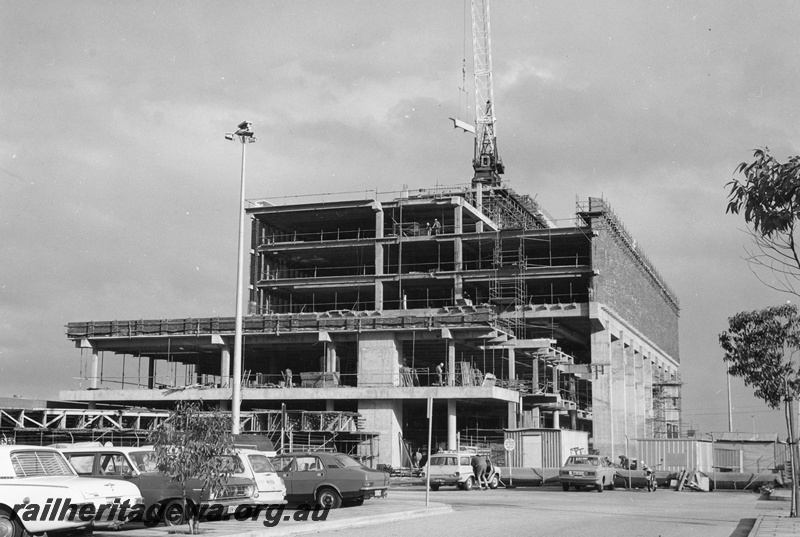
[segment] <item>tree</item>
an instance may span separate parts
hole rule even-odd
[[[181,514],[188,519],[191,534],[196,534],[199,527],[198,509],[187,509],[186,483],[194,477],[202,482],[201,498],[207,490],[218,490],[222,488],[233,470],[229,458],[235,454],[229,419],[218,412],[204,413],[196,403],[181,401],[166,419],[151,429],[148,441],[154,445],[157,468],[161,472],[170,475],[171,479],[180,483],[182,488]]]
[[[779,408],[782,402],[786,404],[785,412],[792,465],[792,478],[793,488],[791,516],[797,516],[798,483],[796,477],[796,435],[794,429],[793,401],[800,391],[800,369],[793,358],[800,350],[800,318],[797,306],[789,303],[755,311],[738,313],[729,319],[729,330],[719,335],[719,342],[725,352],[723,359],[729,364],[729,374],[743,378],[746,385],[754,388],[755,395],[763,400],[772,408]]]
[[[795,234],[800,216],[800,156],[791,157],[786,163],[781,163],[769,154],[769,148],[755,150],[753,162],[741,162],[735,172],[744,175],[744,181],[734,179],[725,186],[730,186],[729,201],[726,212],[736,214],[742,212],[757,250],[747,252],[746,260],[760,281],[772,289],[800,296],[800,256],[798,252],[798,242]],[[767,269],[773,279],[765,278],[760,269]]]

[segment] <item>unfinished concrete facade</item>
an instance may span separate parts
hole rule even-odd
[[[434,398],[434,445],[449,448],[502,436],[503,427],[551,427],[590,431],[595,449],[613,458],[625,452],[625,439],[664,434],[656,419],[654,388],[664,377],[678,383],[678,302],[603,199],[594,198],[578,206],[573,222],[557,227],[531,199],[503,186],[474,183],[463,187],[442,187],[355,199],[294,203],[254,202],[247,211],[252,221],[249,311],[244,320],[242,411],[287,409],[360,413],[364,430],[378,433],[373,462],[401,465],[407,444],[419,447],[427,443],[426,399]],[[234,318],[194,318],[190,319],[69,323],[67,336],[87,353],[87,389],[61,392],[61,399],[162,408],[179,399],[195,399],[226,408],[231,396],[230,377]],[[137,375],[114,379],[106,351],[118,356],[114,361],[138,359]],[[680,415],[670,415],[670,430],[680,430]]]

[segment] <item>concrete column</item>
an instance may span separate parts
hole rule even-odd
[[[539,358],[532,358],[532,389],[534,392],[539,389]]]
[[[335,401],[331,399],[327,399],[329,400],[326,400],[326,412],[334,412],[335,407],[334,402],[335,404]]]
[[[507,423],[506,428],[517,428],[518,426],[517,419],[518,407],[517,403],[508,403],[508,408]]]
[[[631,458],[638,457],[633,451],[636,447],[636,443],[632,440],[637,437],[637,422],[639,421],[638,410],[638,405],[636,389],[636,383],[635,362],[636,354],[631,342],[624,347],[625,381],[625,414],[626,422],[625,429],[629,439],[629,448],[631,451]]]
[[[515,348],[508,348],[508,379],[514,380],[516,376],[515,361]]]
[[[91,359],[91,368],[90,385],[90,389],[97,389],[99,386],[99,355],[97,349],[93,347],[91,351],[92,352]]]
[[[381,281],[375,281],[374,285],[375,293],[375,307],[376,311],[383,311],[384,301],[384,283]]]
[[[593,376],[592,381],[592,404],[594,448],[609,456],[612,460],[616,460],[613,448],[614,424],[611,413],[611,404],[613,389],[611,380],[610,353],[610,335],[607,329],[591,333],[591,351]]]
[[[457,442],[456,399],[447,399],[447,428],[448,450],[457,450]]]
[[[640,347],[634,350],[634,365],[636,413],[635,438],[644,438],[646,435],[646,429],[645,425],[646,419],[646,404],[644,384],[644,361]]]
[[[359,338],[358,349],[358,387],[399,386],[400,357],[399,346],[393,334],[381,332],[363,332]]]
[[[628,434],[627,425],[626,406],[627,402],[626,398],[624,345],[622,339],[618,339],[610,343],[611,373],[612,392],[610,413],[613,426],[613,433],[611,455],[611,460],[615,460],[618,455],[625,453],[625,435]]]
[[[230,348],[227,346],[223,346],[221,349],[220,365],[221,385],[220,387],[230,387],[230,365],[231,361],[230,352]]]
[[[456,236],[454,240],[454,269],[457,273],[463,269],[463,248],[461,234],[463,231],[463,217],[462,208],[459,204],[454,209],[454,232]],[[458,294],[456,298],[462,298]]]
[[[553,411],[552,416],[553,414],[553,421],[552,428],[557,429],[561,428],[560,427],[560,412],[558,411]]]
[[[331,342],[327,342],[326,349],[325,367],[324,372],[329,373],[337,371],[337,356],[335,343]]]
[[[652,358],[649,351],[644,354],[643,363],[644,400],[645,410],[645,437],[649,438],[653,437],[654,429],[653,390],[653,384],[654,366]]]
[[[455,344],[454,339],[449,339],[445,341],[447,341],[448,369],[448,373],[447,386],[455,386],[456,368],[456,361]]]
[[[149,389],[155,389],[156,367],[156,359],[151,356],[148,360],[148,379],[147,383]]]
[[[387,464],[398,468],[402,464],[401,455],[400,440],[402,431],[403,413],[401,400],[359,399],[358,404],[358,412],[363,416],[366,430],[379,432],[379,436],[376,440],[376,452],[377,457],[376,464]]]

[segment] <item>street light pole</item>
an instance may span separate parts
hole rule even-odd
[[[239,227],[238,232],[239,238],[238,251],[235,317],[234,352],[232,368],[231,425],[231,434],[240,434],[241,377],[242,373],[242,326],[244,263],[245,231],[245,178],[246,144],[256,141],[250,122],[245,121],[238,125],[238,130],[232,133],[226,133],[225,138],[232,141],[237,135],[242,145],[241,174],[239,220]]]

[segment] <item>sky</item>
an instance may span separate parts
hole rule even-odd
[[[59,2],[0,0],[0,259],[0,396],[56,398],[60,389],[78,388],[82,355],[65,336],[65,324],[74,321],[230,316],[234,315],[241,147],[223,138],[243,120],[251,121],[259,141],[248,146],[246,197],[275,199],[326,192],[394,191],[470,182],[472,138],[453,129],[449,116],[472,121],[474,99],[468,2],[454,0],[354,1],[101,1]],[[553,217],[566,223],[575,213],[575,201],[603,195],[681,300],[680,344],[685,426],[707,432],[728,430],[727,374],[717,339],[732,314],[798,299],[769,289],[754,276],[743,258],[750,243],[742,217],[726,214],[726,185],[756,148],[768,147],[780,161],[800,152],[797,93],[800,83],[800,5],[791,1],[752,2],[506,1],[491,4],[492,55],[498,150],[506,166],[505,181],[520,194],[532,194]],[[731,379],[733,430],[786,433],[782,412],[769,410],[739,379]]]

